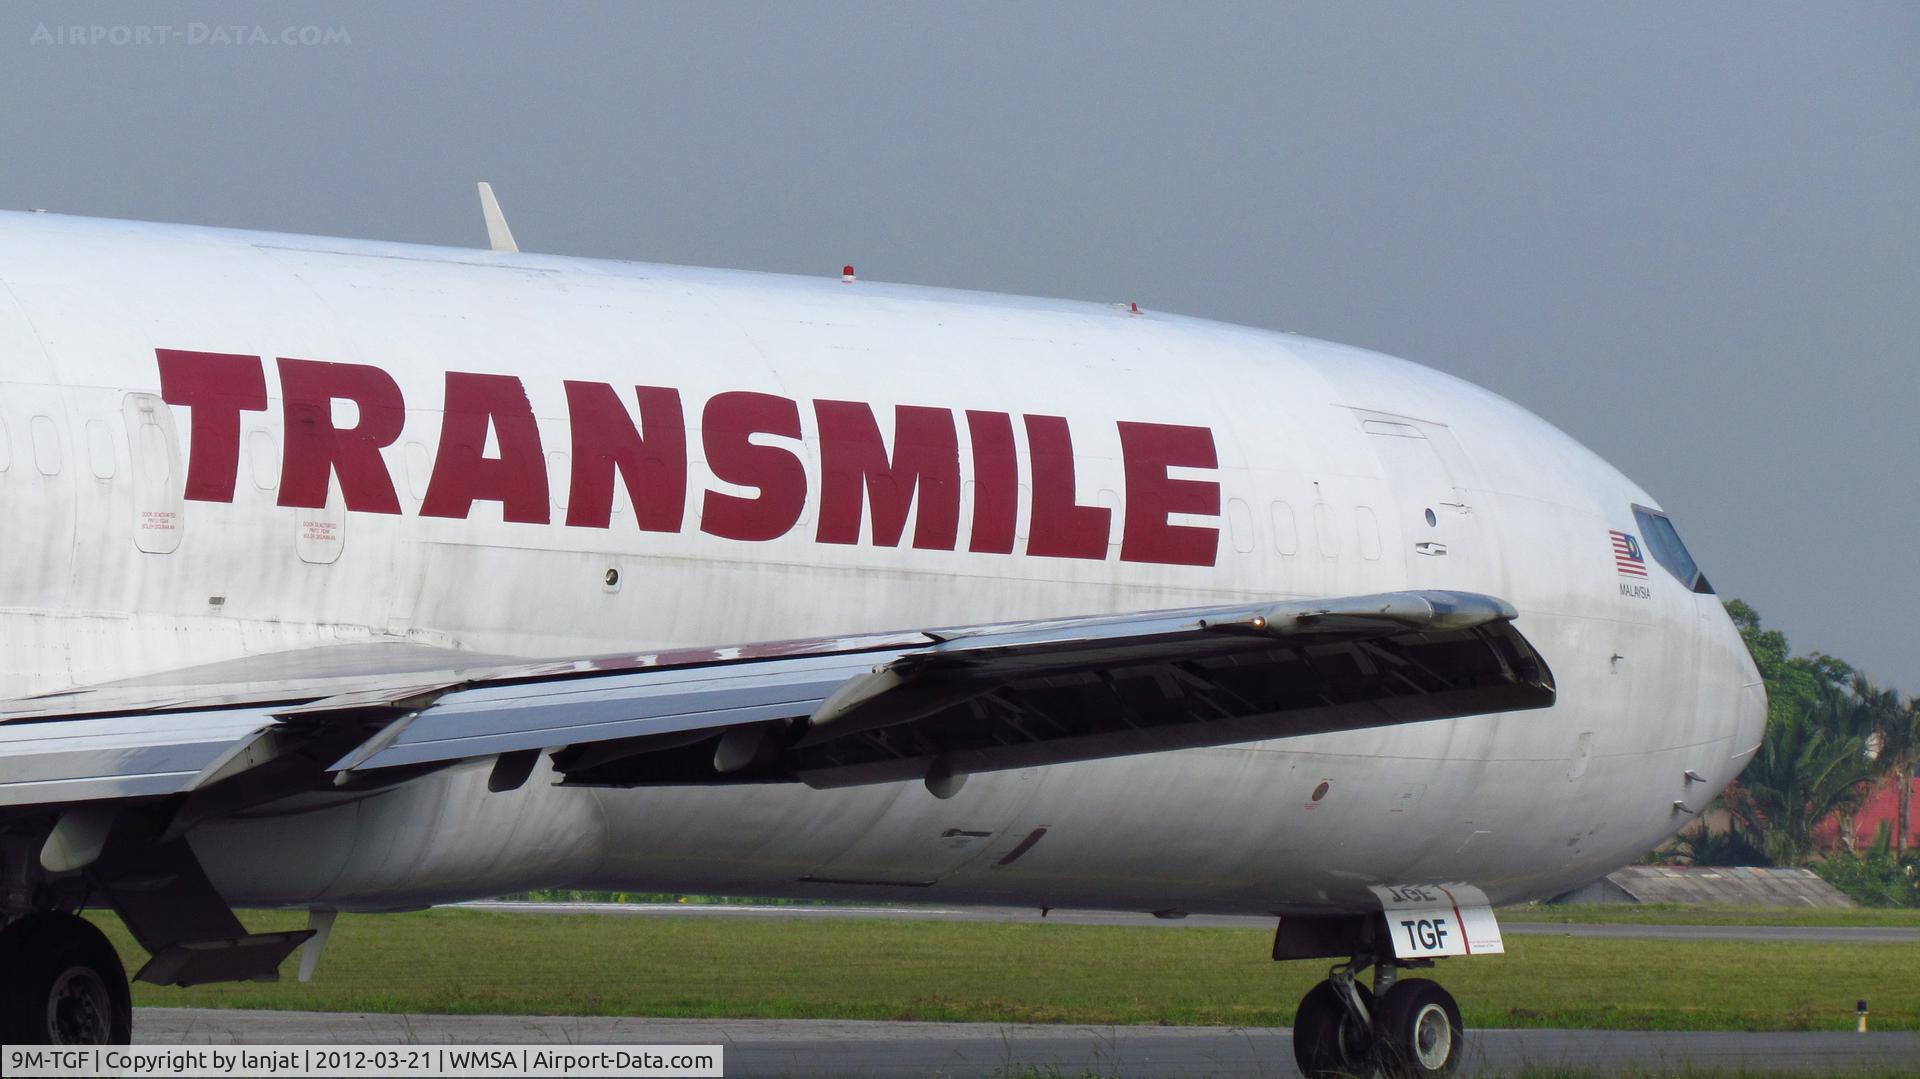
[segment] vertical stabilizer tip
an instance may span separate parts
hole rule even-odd
[[[518,248],[489,182],[479,182],[478,189],[486,225],[490,247],[493,251],[518,252]]]

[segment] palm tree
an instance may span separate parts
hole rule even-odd
[[[1920,762],[1920,702],[1877,687],[1839,658],[1817,653],[1795,656],[1781,631],[1765,628],[1752,607],[1736,599],[1726,605],[1766,682],[1770,712],[1762,748],[1740,778],[1721,797],[1741,830],[1783,864],[1799,860],[1812,850],[1812,828],[1835,811],[1846,815],[1845,834],[1852,837],[1851,815],[1865,799],[1868,784],[1878,775],[1892,774],[1900,784],[1895,832],[1901,848],[1912,828],[1909,805],[1912,782]]]
[[[1756,755],[1742,775],[1738,786],[1729,790],[1728,807],[1748,833],[1757,837],[1776,865],[1802,864],[1813,849],[1812,833],[1817,823],[1835,812],[1858,807],[1876,770],[1863,751],[1866,737],[1854,733],[1859,702],[1845,687],[1827,683],[1816,693],[1810,707],[1795,708],[1775,716]]]
[[[1908,697],[1902,706],[1891,711],[1882,730],[1881,755],[1895,781],[1896,803],[1896,818],[1893,836],[1895,858],[1905,851],[1909,834],[1911,793],[1916,773],[1916,766],[1920,766],[1920,698]]]
[[[1819,699],[1819,719],[1826,728],[1841,736],[1860,739],[1863,751],[1876,777],[1899,775],[1903,762],[1895,743],[1901,736],[1899,731],[1905,712],[1897,690],[1881,689],[1858,671],[1850,671],[1846,681],[1846,695],[1831,691],[1833,682]],[[1858,800],[1840,804],[1841,842],[1850,851],[1853,847]]]

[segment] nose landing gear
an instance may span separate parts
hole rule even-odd
[[[1425,1077],[1450,1075],[1459,1062],[1463,1040],[1463,1025],[1458,1007],[1451,995],[1436,982],[1426,979],[1410,979],[1395,983],[1382,999],[1376,1014],[1377,1047],[1384,1071],[1390,1076]]]
[[[1300,1002],[1293,1027],[1293,1046],[1297,1065],[1307,1079],[1370,1075],[1374,1053],[1372,1024],[1374,993],[1353,978],[1350,966],[1336,967],[1334,975],[1316,984]]]
[[[1388,1079],[1429,1079],[1450,1075],[1459,1063],[1464,1033],[1459,1010],[1450,993],[1429,979],[1398,979],[1399,971],[1407,966],[1431,966],[1431,962],[1375,964],[1375,984],[1371,991],[1355,977],[1369,964],[1359,959],[1332,968],[1327,979],[1315,985],[1303,999],[1296,1014],[1293,1043],[1296,1061],[1305,1079],[1353,1079],[1360,1076]]]

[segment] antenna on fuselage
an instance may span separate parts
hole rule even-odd
[[[491,250],[498,252],[518,252],[518,248],[489,182],[478,182],[478,189]]]

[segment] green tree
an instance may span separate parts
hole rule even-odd
[[[1824,688],[1844,686],[1854,673],[1850,666],[1837,658],[1817,653],[1804,656],[1793,656],[1786,636],[1779,630],[1764,628],[1756,611],[1741,599],[1731,599],[1726,604],[1726,609],[1742,636],[1768,690],[1770,722],[1815,706]]]
[[[1778,865],[1803,864],[1812,852],[1814,826],[1834,812],[1857,807],[1874,775],[1873,763],[1863,753],[1863,739],[1834,732],[1841,719],[1833,713],[1854,708],[1850,695],[1828,686],[1816,707],[1798,709],[1771,720],[1761,747],[1725,800],[1730,812]]]
[[[1911,793],[1920,759],[1920,698],[1909,698],[1893,712],[1883,730],[1882,758],[1886,761],[1895,783],[1896,797],[1896,817],[1892,837],[1893,851],[1896,858],[1906,850],[1910,831]]]
[[[1847,679],[1845,693],[1832,688],[1823,690],[1817,702],[1816,721],[1838,737],[1859,740],[1869,763],[1869,771],[1875,779],[1893,777],[1899,769],[1900,762],[1896,754],[1890,750],[1897,737],[1905,711],[1897,691],[1879,688],[1863,674],[1853,671]],[[1854,849],[1855,813],[1871,787],[1863,789],[1861,798],[1843,802],[1839,808],[1842,842],[1848,850]]]
[[[1723,802],[1749,837],[1780,865],[1804,861],[1812,853],[1812,832],[1822,819],[1839,812],[1850,836],[1852,814],[1864,800],[1872,780],[1895,763],[1890,751],[1899,738],[1903,714],[1897,693],[1879,688],[1841,659],[1819,653],[1795,656],[1784,633],[1763,626],[1756,610],[1737,598],[1726,604],[1766,684],[1770,712],[1762,746],[1739,780],[1723,795]]]
[[[1900,724],[1905,710],[1897,690],[1879,688],[1863,674],[1854,672],[1848,680],[1848,690],[1852,698],[1852,707],[1842,718],[1845,733],[1860,736],[1868,743],[1870,756],[1891,760],[1887,751],[1896,735],[1895,730]]]

